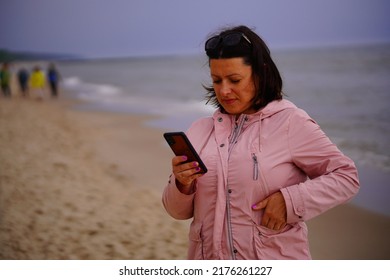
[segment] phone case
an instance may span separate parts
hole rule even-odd
[[[207,169],[205,165],[187,137],[184,132],[168,132],[163,135],[169,145],[176,156],[186,155],[188,159],[187,162],[196,161],[199,163],[200,170],[199,173],[206,173]]]

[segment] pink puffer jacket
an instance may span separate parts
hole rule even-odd
[[[307,228],[304,222],[335,206],[348,201],[358,192],[359,186],[357,171],[353,162],[339,151],[313,120],[303,111],[287,100],[272,102],[255,114],[243,115],[236,122],[233,116],[216,111],[212,117],[200,119],[194,123],[186,133],[209,170],[207,174],[197,180],[195,193],[186,195],[178,191],[173,173],[163,193],[163,203],[168,213],[176,219],[193,219],[190,227],[188,259],[310,259]],[[287,206],[287,225],[279,231],[271,230],[260,225],[263,211],[253,211],[251,206],[279,190],[282,192]]]

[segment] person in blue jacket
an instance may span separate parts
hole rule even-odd
[[[28,87],[29,75],[28,71],[25,68],[21,68],[18,72],[18,80],[21,92],[23,97],[26,97],[28,94]]]
[[[49,66],[47,74],[47,78],[49,82],[51,93],[51,97],[56,98],[58,97],[58,84],[60,79],[60,75],[58,71],[53,63],[52,62]]]

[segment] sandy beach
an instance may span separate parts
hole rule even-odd
[[[59,100],[46,99],[40,102],[15,96],[8,100],[0,96],[0,259],[186,259],[188,221],[176,221],[166,214],[161,203],[161,193],[170,172],[171,151],[164,145],[161,130],[144,126],[144,122],[155,117],[74,110],[75,100],[66,99],[63,92]],[[333,209],[323,215],[308,222],[313,259],[390,259],[390,218],[348,204]]]

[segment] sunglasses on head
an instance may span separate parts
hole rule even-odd
[[[247,43],[251,44],[251,42],[244,33],[238,32],[234,32],[236,33],[231,33],[224,35],[220,35],[214,36],[208,39],[205,44],[205,50],[208,51],[213,50],[219,46],[220,43],[224,47],[230,47],[237,46],[241,41],[243,38]]]

